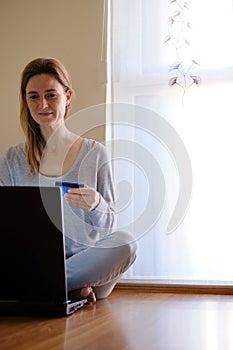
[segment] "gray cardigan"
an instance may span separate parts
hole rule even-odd
[[[86,212],[81,209],[69,205],[67,201],[63,198],[65,235],[66,239],[66,256],[67,258],[87,248],[87,246],[93,246],[98,238],[111,232],[115,225],[116,221],[113,205],[115,200],[114,189],[111,172],[111,164],[105,147],[100,143],[96,142],[93,148],[93,140],[85,138],[77,158],[70,170],[66,174],[61,177],[47,177],[39,174],[35,176],[30,175],[26,161],[25,144],[23,143],[10,147],[6,153],[0,159],[0,186],[55,186],[55,181],[70,181],[83,183],[96,189],[101,195],[101,200],[97,208],[91,212]]]

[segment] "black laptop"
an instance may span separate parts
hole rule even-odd
[[[80,308],[85,304],[86,300],[70,300],[68,296],[65,268],[65,254],[63,214],[61,189],[57,187],[11,187],[5,186],[0,188],[0,213],[1,217],[0,234],[1,238],[0,247],[0,315],[39,315],[66,316],[71,314]]]

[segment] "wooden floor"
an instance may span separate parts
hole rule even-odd
[[[152,350],[233,350],[233,296],[221,295],[203,295],[154,293],[142,290],[132,291],[116,288],[112,295],[105,300],[99,301],[94,305],[87,305],[69,317],[56,319],[9,317],[0,317],[0,350],[23,350],[75,350],[82,349],[93,350],[97,349],[106,350],[114,349],[119,350]]]

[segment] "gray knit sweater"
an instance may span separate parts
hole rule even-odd
[[[66,174],[61,177],[48,177],[40,175],[33,176],[29,173],[26,161],[25,144],[23,143],[10,147],[6,153],[0,159],[0,186],[55,186],[55,181],[67,181],[83,183],[96,189],[101,195],[101,200],[97,208],[89,213],[73,206],[69,205],[67,201],[63,199],[65,233],[66,237],[66,256],[67,258],[94,244],[98,238],[111,232],[115,225],[115,216],[113,207],[114,201],[114,189],[111,172],[111,164],[105,147],[100,143],[96,142],[93,148],[93,140],[85,138],[77,158],[72,167]]]

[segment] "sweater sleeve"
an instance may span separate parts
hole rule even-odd
[[[116,227],[117,219],[115,212],[114,206],[115,202],[115,192],[113,179],[112,174],[112,168],[111,161],[107,152],[106,148],[101,144],[97,143],[94,151],[97,163],[96,170],[96,180],[97,178],[96,189],[100,195],[100,201],[98,205],[95,209],[91,211],[86,213],[87,218],[95,228],[98,231],[103,235],[110,233]]]
[[[31,184],[31,180],[28,176],[28,170],[26,162],[26,157],[24,149],[24,142],[16,145],[12,146],[4,153],[0,159],[0,186],[13,186]]]
[[[0,186],[12,186],[13,184],[13,179],[12,177],[10,168],[9,163],[7,156],[8,152],[7,151],[0,159]]]

